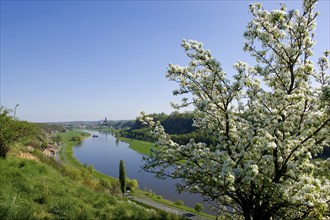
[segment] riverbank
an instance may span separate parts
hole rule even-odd
[[[90,137],[91,135],[90,133],[82,131],[72,130],[74,131],[68,131],[64,133],[61,133],[59,134],[61,138],[63,145],[60,151],[60,156],[61,160],[65,162],[70,165],[73,165],[78,167],[81,165],[79,161],[73,156],[73,148],[83,140]],[[73,140],[74,137],[81,137],[81,141]]]
[[[90,137],[92,135],[89,133],[84,131],[72,130],[74,131],[69,131],[60,134],[61,138],[62,138],[63,146],[60,153],[60,158],[66,163],[77,168],[84,168],[84,165],[79,162],[74,156],[74,147],[80,143],[82,141],[73,141],[72,138],[73,137],[78,135],[82,136],[83,140],[84,140]],[[117,179],[110,176],[104,174],[95,170],[94,173],[95,177],[103,180],[110,181],[112,184],[119,185],[119,184]]]
[[[174,209],[179,210],[186,213],[192,213],[197,214],[193,208],[183,205],[185,204],[179,205],[175,204],[175,202],[164,199],[161,195],[157,195],[153,192],[149,190],[145,191],[141,190],[137,190],[131,194],[137,198],[146,199],[154,201],[161,204],[166,207]],[[155,144],[142,141],[129,139],[120,137],[118,140],[125,142],[131,145],[130,148],[134,150],[139,149],[141,153],[146,155],[150,153],[150,148],[154,147]],[[76,168],[84,168],[84,166],[73,156],[73,152],[74,146],[79,143],[73,144],[69,137],[63,139],[71,144],[65,144],[64,151],[69,163],[73,164]],[[93,175],[97,178],[110,181],[112,185],[119,184],[118,179],[112,177],[99,172],[95,170]],[[204,218],[211,219],[216,217],[204,213],[200,213],[200,216],[204,216]],[[72,136],[76,133],[71,133]],[[67,147],[72,149],[66,149]],[[103,130],[100,132],[104,132]],[[90,133],[88,137],[91,135]]]

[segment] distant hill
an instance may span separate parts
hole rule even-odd
[[[151,114],[150,117],[151,117],[156,121],[160,121],[165,130],[168,134],[184,134],[192,132],[196,130],[196,127],[193,127],[193,113],[188,112],[184,113],[174,112],[169,115],[165,114],[166,113],[155,114]],[[139,120],[140,119],[136,119],[133,125],[131,130],[144,129],[146,126],[142,124]]]
[[[193,126],[193,112],[186,112],[182,113],[174,112],[169,115],[164,113],[156,114],[152,114],[148,116],[152,117],[155,121],[159,121],[164,128],[167,133],[171,135],[172,140],[173,140],[180,144],[185,144],[189,142],[192,137],[196,142],[202,142],[206,143],[210,145],[214,145],[215,141],[213,137],[202,131]],[[152,136],[148,127],[147,127],[140,122],[139,119],[136,119],[132,127],[121,131],[120,135],[127,138],[131,138],[141,140],[152,142],[156,141]]]
[[[108,124],[106,125],[111,126],[116,129],[129,128],[133,127],[135,123],[135,121],[133,120],[111,120],[106,123]]]

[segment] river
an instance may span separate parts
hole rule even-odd
[[[201,196],[196,194],[191,194],[187,192],[182,192],[180,195],[176,190],[176,184],[180,181],[169,178],[164,179],[166,180],[161,180],[154,177],[154,174],[143,171],[141,167],[143,163],[142,159],[143,155],[129,148],[129,144],[117,140],[112,134],[95,131],[87,131],[93,135],[98,135],[98,137],[91,137],[85,140],[74,148],[74,155],[82,164],[91,165],[98,171],[113,177],[118,178],[119,174],[119,161],[124,160],[126,171],[126,176],[131,179],[137,179],[140,189],[145,190],[151,190],[162,197],[173,201],[182,200],[185,205],[192,207],[197,203],[202,203],[203,200]],[[211,213],[205,202],[204,204],[205,212]]]

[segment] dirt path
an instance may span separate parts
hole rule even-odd
[[[58,149],[55,154],[55,157],[54,157],[57,162],[62,163],[63,162],[60,157],[60,151],[63,145],[61,143],[58,147]]]
[[[59,146],[54,158],[55,158],[55,159],[57,162],[66,164],[70,166],[72,166],[68,160],[67,161],[66,156],[64,152],[65,144],[62,144],[62,142]],[[63,156],[63,161],[61,158],[60,152],[62,152]]]

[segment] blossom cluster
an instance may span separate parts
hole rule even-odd
[[[172,141],[159,122],[155,122],[145,114],[140,118],[153,128],[152,132],[158,140],[156,144],[160,146],[160,150],[152,151],[151,157],[145,158],[144,170],[156,173],[157,177],[163,178],[168,176],[182,179],[179,189],[202,194],[213,207],[223,214],[243,216],[270,218],[286,218],[291,219],[307,217],[314,218],[323,218],[330,208],[330,181],[325,177],[314,174],[322,163],[314,164],[312,158],[323,150],[325,145],[330,143],[330,82],[328,58],[329,51],[326,51],[317,64],[319,69],[315,68],[310,58],[313,54],[315,20],[319,13],[314,12],[316,0],[304,0],[302,14],[297,10],[288,10],[283,3],[280,9],[269,12],[263,8],[261,4],[251,4],[250,11],[254,18],[248,25],[245,34],[244,50],[250,53],[258,63],[254,67],[240,61],[233,65],[237,73],[230,81],[222,69],[220,64],[200,42],[183,40],[182,46],[190,60],[186,67],[170,64],[166,76],[179,84],[179,89],[174,91],[174,95],[191,94],[183,98],[181,103],[173,106],[178,109],[191,105],[194,105],[194,126],[217,138],[217,146],[208,146],[204,143],[196,143],[193,139],[185,145],[180,145]],[[170,171],[166,168],[173,166],[174,170]]]

